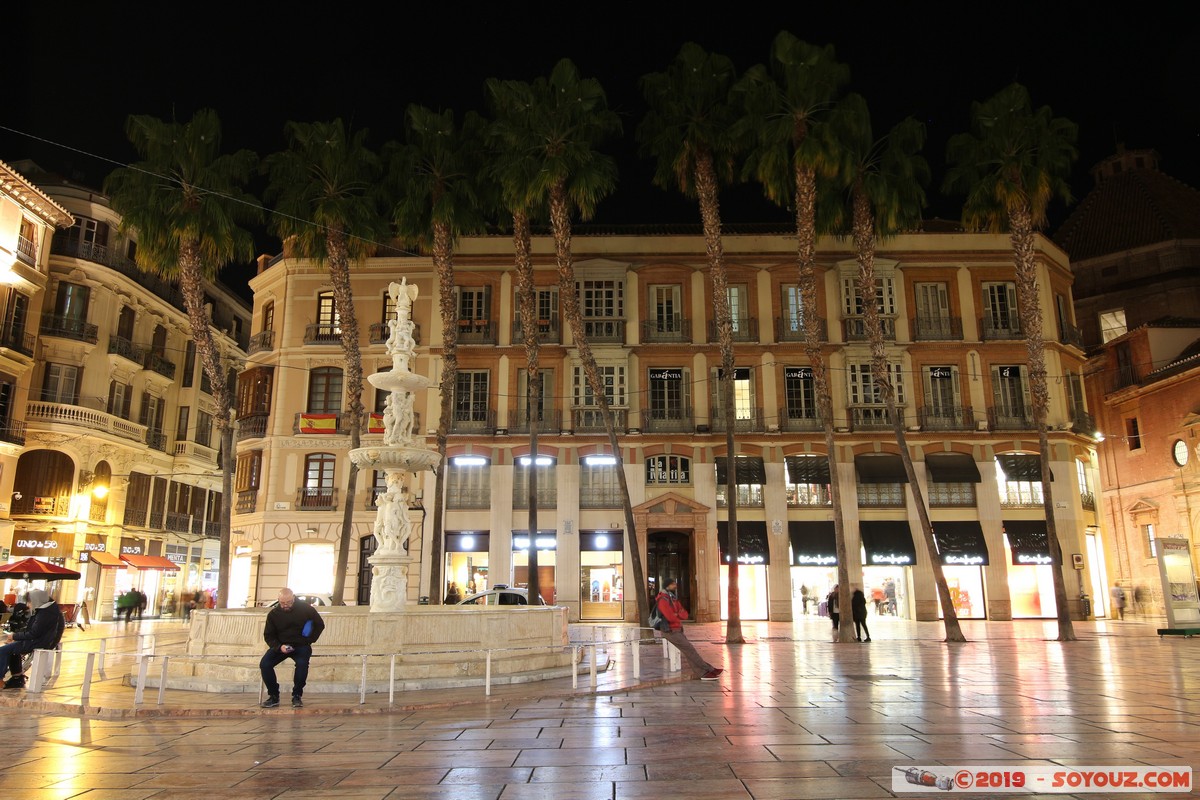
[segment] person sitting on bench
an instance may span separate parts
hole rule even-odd
[[[5,643],[0,648],[0,668],[12,673],[3,686],[7,689],[24,688],[26,683],[21,656],[39,649],[46,650],[57,648],[63,634],[65,622],[60,608],[45,590],[31,589],[27,595],[27,604],[35,610],[26,629],[8,634],[5,638]]]

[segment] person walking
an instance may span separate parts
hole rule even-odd
[[[716,681],[724,669],[716,668],[703,659],[683,632],[682,622],[688,618],[688,613],[677,598],[677,581],[669,578],[656,598],[657,608],[663,620],[661,630],[664,638],[678,649],[690,663],[694,672],[698,674],[702,681]]]
[[[1126,597],[1125,590],[1118,584],[1114,584],[1111,590],[1112,605],[1113,615],[1115,619],[1122,620],[1126,603]]]
[[[444,604],[449,605],[457,605],[463,598],[457,583],[455,582],[450,582],[447,594],[444,601]]]
[[[264,708],[278,708],[280,689],[274,667],[290,657],[295,663],[292,696],[292,708],[303,708],[302,694],[307,680],[313,644],[318,640],[325,627],[325,623],[317,611],[307,603],[297,602],[294,592],[287,587],[279,592],[277,607],[271,609],[267,616],[264,632],[264,638],[269,648],[260,661],[260,671],[268,696],[260,706]]]
[[[25,629],[8,634],[0,648],[0,670],[7,670],[11,675],[3,685],[5,689],[17,689],[26,687],[26,677],[23,672],[22,656],[37,650],[51,650],[59,645],[65,626],[65,621],[60,607],[44,589],[30,589],[27,595],[27,605],[34,609],[28,625]]]
[[[854,624],[856,641],[872,642],[866,622],[867,616],[867,602],[865,594],[861,588],[855,587],[852,594],[851,603],[852,617]]]
[[[826,598],[827,608],[832,624],[834,641],[837,641],[840,620],[839,603],[839,585],[834,585],[831,591]]]

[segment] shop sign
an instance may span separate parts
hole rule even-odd
[[[13,542],[12,555],[18,555],[48,557],[66,554],[69,540],[73,539],[72,535],[56,534],[52,535],[38,534],[15,538]]]
[[[187,564],[187,553],[166,552],[165,557],[173,563],[180,564]]]
[[[977,555],[951,554],[945,554],[942,559],[944,565],[956,565],[979,566],[983,565],[984,561],[983,556]]]
[[[1053,563],[1051,557],[1048,555],[1020,552],[1015,555],[1015,560],[1018,565],[1048,565]]]
[[[837,562],[836,556],[826,556],[816,555],[800,554],[795,556],[796,566],[826,566],[835,565]]]
[[[929,376],[933,379],[950,379],[952,376],[951,368],[947,367],[929,367]]]
[[[683,373],[682,369],[676,368],[668,368],[664,369],[653,369],[649,370],[649,379],[660,381],[679,381],[683,380]]]
[[[813,372],[811,367],[785,367],[785,379],[808,381],[813,380]]]
[[[102,541],[96,542],[88,541],[84,543],[83,551],[88,552],[106,552],[106,543]]]
[[[913,559],[907,554],[885,554],[871,553],[870,560],[872,564],[907,565],[912,563]]]
[[[131,538],[122,538],[120,546],[120,555],[141,555],[145,554],[142,540]]]
[[[646,462],[648,483],[690,483],[690,461],[685,457],[661,455],[648,458]]]

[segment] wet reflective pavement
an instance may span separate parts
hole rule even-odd
[[[689,625],[688,633],[704,656],[727,671],[713,683],[667,674],[657,645],[641,648],[642,682],[633,680],[628,647],[611,649],[612,669],[599,677],[597,694],[583,674],[574,690],[569,679],[497,687],[488,699],[480,687],[399,694],[392,709],[383,693],[358,704],[358,695],[307,693],[305,709],[257,709],[254,694],[216,695],[170,690],[159,707],[150,689],[139,712],[117,673],[130,670],[127,656],[117,655],[90,698],[98,713],[78,714],[78,672],[70,653],[92,638],[122,632],[112,624],[66,633],[63,672],[41,697],[9,690],[0,697],[5,732],[0,792],[27,800],[46,798],[448,798],[452,800],[633,800],[668,797],[697,800],[946,796],[947,792],[893,795],[893,769],[922,765],[1127,765],[1200,766],[1200,639],[1155,636],[1156,621],[1076,623],[1079,642],[1057,643],[1053,622],[963,623],[970,643],[945,645],[940,624],[871,618],[873,643],[830,643],[828,621],[812,616],[793,623],[746,623],[747,644],[726,647],[720,625]],[[141,622],[165,650],[186,636],[182,623]],[[1186,794],[1121,794],[1124,798],[1188,796]],[[1097,798],[1105,794],[1055,795]]]

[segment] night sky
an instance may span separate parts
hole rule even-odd
[[[284,147],[283,123],[341,118],[368,129],[373,147],[402,136],[403,111],[408,104],[484,111],[483,82],[490,77],[530,80],[547,74],[560,57],[572,58],[586,77],[598,78],[625,125],[625,136],[607,148],[622,164],[619,188],[599,209],[595,222],[614,224],[698,221],[694,206],[651,185],[652,165],[637,157],[634,133],[644,111],[638,78],[666,66],[686,40],[731,57],[739,71],[768,60],[770,42],[780,29],[817,44],[831,44],[851,70],[851,88],[869,100],[877,136],[907,115],[927,125],[926,155],[934,172],[925,217],[958,218],[959,202],[940,193],[946,138],[968,128],[971,101],[984,99],[1016,79],[1028,87],[1035,102],[1080,125],[1079,156],[1072,184],[1078,198],[1091,188],[1090,168],[1118,145],[1159,150],[1163,170],[1192,186],[1200,186],[1200,106],[1195,91],[1200,43],[1194,15],[1164,3],[914,4],[840,3],[837,11],[803,4],[641,2],[585,4],[395,4],[387,13],[363,14],[364,4],[207,4],[94,6],[89,14],[51,3],[21,3],[5,11],[7,99],[0,108],[0,160],[32,158],[43,167],[97,187],[111,168],[136,158],[122,131],[130,112],[187,121],[198,108],[214,107],[223,121],[226,150],[245,147],[265,155]],[[785,220],[787,215],[761,198],[760,188],[748,185],[721,196],[726,222]],[[1060,203],[1052,212],[1052,228],[1070,211]],[[261,249],[275,253],[278,243],[260,236]]]

